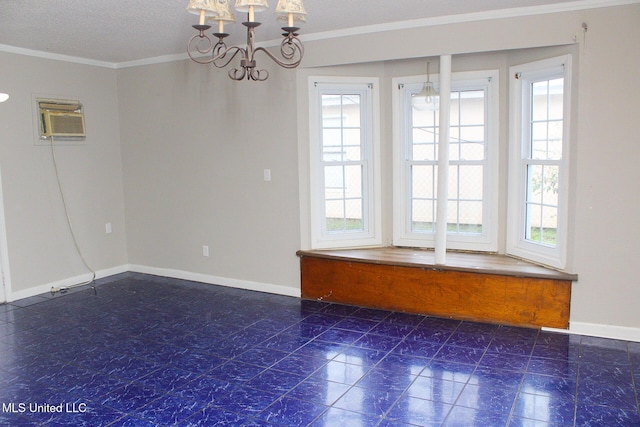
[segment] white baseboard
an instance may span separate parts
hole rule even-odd
[[[597,324],[582,322],[575,322],[571,321],[569,330],[546,328],[542,328],[543,330],[564,333],[597,337],[630,341],[640,342],[640,328],[636,328],[601,324]]]
[[[53,288],[62,288],[72,286],[89,281],[92,277],[92,273],[87,273],[85,274],[56,281],[44,284],[23,290],[9,293],[7,296],[7,302],[12,302],[17,300],[35,296],[49,292]],[[118,274],[124,273],[130,271],[130,266],[126,264],[98,271],[96,271],[96,279],[107,277]]]
[[[294,297],[301,297],[301,291],[299,287],[297,288],[267,283],[250,281],[223,277],[191,272],[180,270],[151,267],[139,265],[130,265],[130,271],[160,276],[193,281],[209,284],[269,293]]]
[[[579,322],[570,322],[570,330],[575,333],[582,335],[586,335],[600,337],[617,339],[640,342],[640,328],[625,327],[621,326],[598,324]]]

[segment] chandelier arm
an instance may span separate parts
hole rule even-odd
[[[219,40],[214,47],[213,47],[211,56],[214,57],[223,58],[225,55],[229,50],[223,38],[220,38]]]
[[[299,65],[304,55],[304,47],[302,43],[296,35],[288,34],[283,40],[280,47],[280,51],[282,56],[287,59],[291,59],[298,55],[299,55],[299,59],[297,62]]]
[[[218,54],[214,56],[212,61],[214,65],[218,68],[223,68],[230,64],[237,55],[241,54],[243,59],[246,55],[246,49],[236,46],[231,46],[231,47],[222,52],[218,52]],[[232,55],[226,59],[224,58],[233,51]]]
[[[264,81],[268,79],[269,78],[269,74],[267,70],[254,68],[249,71],[247,78],[254,81]]]
[[[240,81],[244,79],[247,74],[247,69],[245,68],[239,69],[235,68],[237,69],[233,69],[228,72],[228,76],[233,80]]]
[[[282,61],[266,49],[262,47],[259,47],[254,50],[254,54],[260,51],[264,52],[269,57],[277,64],[283,68],[290,69],[298,67],[302,60],[304,53],[303,47],[300,41],[296,38],[292,38],[291,42],[285,39],[281,45],[280,52],[283,58],[289,62]],[[293,60],[293,62],[289,61]]]
[[[202,59],[199,57],[201,55],[205,55],[212,51],[214,47],[212,40],[201,31],[199,34],[196,34],[192,37],[190,39],[187,46],[187,52],[190,59],[197,63],[202,64],[209,64],[217,58],[212,58]],[[202,49],[199,45],[199,43],[204,40],[207,42],[206,49]],[[199,56],[195,56],[194,55],[195,51]],[[197,44],[193,42],[197,40]]]

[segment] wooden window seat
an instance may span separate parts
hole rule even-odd
[[[531,327],[568,328],[572,282],[577,280],[577,275],[557,271],[502,255],[447,252],[446,265],[435,265],[434,251],[391,247],[369,249],[297,251],[301,264],[301,292],[303,298],[466,320]]]

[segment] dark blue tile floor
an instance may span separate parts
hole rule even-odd
[[[91,426],[343,426],[639,426],[638,387],[640,380],[640,343],[576,336],[359,308],[136,274],[125,274],[98,284],[97,295],[90,288],[79,288],[64,295],[43,295],[0,306],[0,426]]]

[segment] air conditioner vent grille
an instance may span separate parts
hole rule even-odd
[[[85,136],[84,118],[81,113],[66,113],[49,111],[45,113],[46,117],[46,125],[45,134],[55,136]]]

